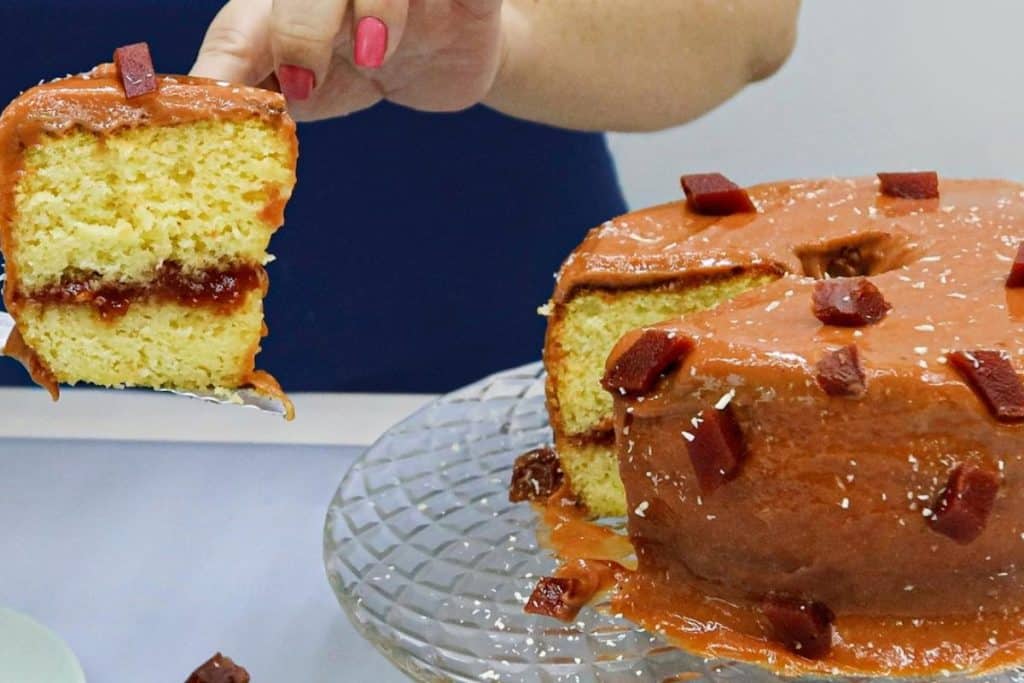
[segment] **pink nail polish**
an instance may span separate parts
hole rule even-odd
[[[281,90],[287,99],[297,101],[303,101],[309,98],[315,85],[315,75],[310,69],[288,64],[281,64],[276,71]]]
[[[368,16],[360,19],[357,25],[354,52],[354,61],[357,66],[368,68],[377,68],[382,67],[387,50],[388,42],[388,27],[382,20],[376,17]]]

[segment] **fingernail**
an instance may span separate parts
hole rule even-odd
[[[388,45],[388,27],[382,20],[376,17],[368,16],[361,19],[357,25],[354,53],[354,61],[357,66],[368,68],[378,68],[383,65]]]
[[[315,75],[310,69],[288,64],[283,64],[278,67],[277,74],[281,90],[287,99],[297,101],[303,101],[309,98],[315,85]]]

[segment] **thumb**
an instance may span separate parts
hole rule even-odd
[[[259,85],[273,72],[273,59],[270,47],[270,22],[271,0],[230,0],[220,11],[209,26],[191,71],[193,75],[249,85]]]

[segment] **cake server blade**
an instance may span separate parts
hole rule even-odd
[[[14,328],[14,322],[10,315],[4,312],[0,311],[0,345],[4,345]]]
[[[228,394],[211,390],[207,391],[182,391],[167,389],[158,389],[158,391],[217,404],[228,405],[245,406],[282,416],[287,414],[286,406],[280,400],[257,393],[254,389],[243,388],[232,391]],[[0,311],[0,349],[4,345],[14,328],[14,321],[8,313]]]
[[[231,405],[255,408],[264,412],[272,413],[281,416],[285,416],[287,411],[284,405],[278,400],[258,393],[253,389],[247,388],[232,390],[231,396],[226,396],[210,391],[184,391],[160,388],[155,390],[162,392],[222,405]]]

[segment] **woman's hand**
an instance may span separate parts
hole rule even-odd
[[[691,120],[728,99],[747,84],[773,74],[791,54],[800,0],[433,0],[230,0],[211,25],[193,71],[198,75],[251,84],[267,84],[275,76],[296,118],[310,120],[351,113],[386,99],[418,110],[455,111],[480,102],[517,117],[570,128],[601,130],[655,130]]]
[[[313,120],[353,113],[386,99],[412,108],[431,111],[450,111],[466,108],[482,100],[491,89],[498,71],[502,47],[501,0],[231,0],[219,13],[208,30],[192,73],[245,84],[272,84],[275,76],[294,116],[301,120]]]

